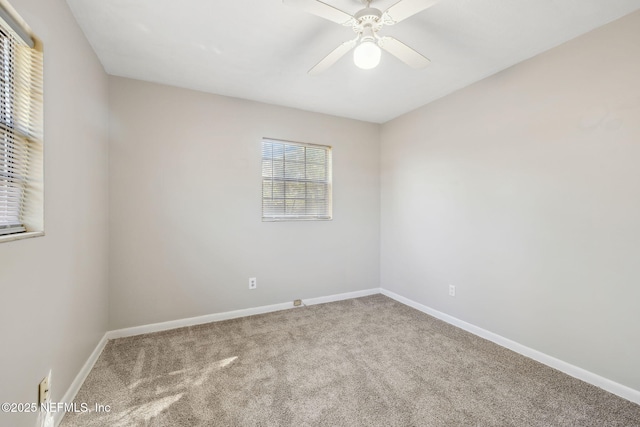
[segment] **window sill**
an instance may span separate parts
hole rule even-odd
[[[314,218],[294,217],[263,217],[261,222],[278,222],[301,221],[332,221],[332,217],[324,218]]]
[[[8,242],[18,240],[31,238],[36,237],[44,236],[44,231],[39,231],[35,232],[25,232],[0,236],[0,243]]]

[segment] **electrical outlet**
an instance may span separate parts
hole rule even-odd
[[[297,299],[293,301],[293,305],[296,307],[300,306],[302,303],[303,302],[299,299]]]
[[[39,384],[38,388],[39,392],[38,397],[39,395],[39,406],[49,403],[50,399],[50,386],[49,388],[50,380],[50,374],[51,376],[50,372],[49,375],[42,380]]]
[[[255,278],[250,278],[249,281],[249,289],[256,289],[257,285],[257,279]]]
[[[449,285],[449,296],[455,297],[456,293],[456,290],[454,285]]]

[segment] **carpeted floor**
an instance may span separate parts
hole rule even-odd
[[[168,427],[223,426],[635,426],[640,426],[640,406],[603,391],[380,295],[360,298],[110,341],[76,397],[77,404],[86,403],[92,409],[95,403],[112,406],[111,413],[67,413],[61,427],[123,426]]]

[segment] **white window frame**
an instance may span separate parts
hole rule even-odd
[[[261,143],[262,163],[262,221],[268,222],[277,221],[323,221],[332,220],[332,147],[324,145],[296,142],[270,138],[263,138]],[[276,159],[273,153],[269,154],[265,152],[266,144],[282,145],[282,159]],[[286,164],[296,164],[296,173],[288,176]],[[296,160],[288,160],[286,155],[289,151],[296,152],[298,156]],[[321,152],[325,153],[322,161],[313,161],[313,155],[317,156]],[[299,191],[295,192],[288,190],[294,186],[304,189],[304,195]],[[274,162],[282,162],[282,171],[278,171],[278,167],[274,166]],[[300,161],[300,147],[304,153],[304,161]],[[323,178],[319,175],[322,168],[324,173]],[[277,184],[280,190],[275,190]],[[300,170],[301,164],[304,169]]]
[[[6,0],[0,0],[0,195],[0,242],[44,235],[43,168],[43,65],[42,44],[33,34],[28,26]]]

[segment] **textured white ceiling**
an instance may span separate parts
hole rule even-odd
[[[431,59],[431,66],[421,70],[411,69],[385,52],[379,67],[367,71],[356,68],[349,53],[322,75],[308,76],[307,71],[340,43],[354,37],[352,30],[286,5],[279,0],[66,0],[108,73],[116,75],[368,121],[382,123],[636,10],[640,9],[639,0],[442,0],[434,6],[392,27],[385,27],[380,34],[394,36]],[[354,13],[362,7],[360,0],[323,0],[349,13]],[[396,0],[373,0],[372,6],[384,10]]]

